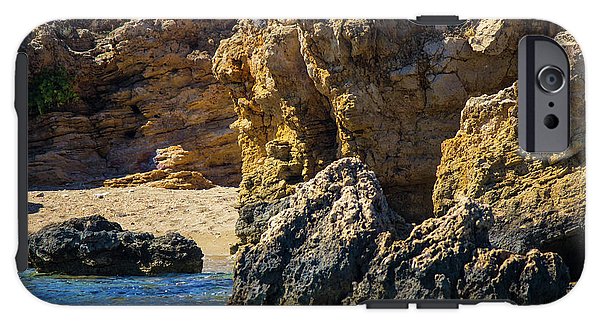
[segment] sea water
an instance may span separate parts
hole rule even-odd
[[[30,269],[20,274],[21,279],[26,288],[34,295],[40,299],[51,303],[67,305],[224,305],[231,293],[233,283],[231,274],[221,273],[177,274],[170,274],[158,276],[100,276],[80,277],[40,274]]]

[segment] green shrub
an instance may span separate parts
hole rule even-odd
[[[36,112],[41,115],[49,111],[54,108],[59,108],[70,103],[78,99],[78,95],[74,90],[73,83],[73,79],[64,68],[46,68],[32,78],[29,85],[29,106],[31,111]]]

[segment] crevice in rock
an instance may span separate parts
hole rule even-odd
[[[581,228],[575,228],[566,233],[565,235],[544,241],[540,245],[540,251],[545,252],[553,252],[558,254],[569,268],[570,278],[572,282],[578,282],[583,270],[585,255],[585,241],[584,230]]]

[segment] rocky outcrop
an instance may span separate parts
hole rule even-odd
[[[535,249],[524,256],[503,250],[491,249],[488,237],[488,230],[493,224],[493,216],[489,207],[482,206],[471,200],[462,200],[442,217],[425,220],[422,224],[415,227],[408,238],[392,242],[390,237],[380,238],[378,242],[378,253],[370,263],[370,269],[345,303],[356,303],[374,299],[429,299],[508,300],[518,304],[540,304],[554,301],[565,295],[569,284],[568,268],[556,253],[543,254]]]
[[[517,129],[517,89],[515,85],[494,94],[471,98],[463,109],[460,126],[456,136],[442,143],[442,156],[433,193],[434,210],[435,216],[442,216],[461,199],[467,197],[489,205],[497,221],[490,231],[490,239],[493,246],[525,254],[529,250],[536,248],[559,253],[569,265],[573,279],[577,280],[583,266],[585,201],[585,168],[583,112],[584,108],[583,98],[577,94],[583,94],[582,59],[580,49],[568,34],[561,33],[557,38],[570,54],[572,68],[571,141],[569,150],[560,154],[534,156],[521,151],[518,144]]]
[[[367,263],[375,253],[375,240],[380,233],[395,229],[395,224],[403,224],[403,220],[389,209],[381,188],[373,172],[367,170],[358,159],[346,158],[333,163],[299,188],[295,194],[286,199],[286,207],[264,223],[269,225],[256,245],[241,247],[234,271],[234,288],[230,303],[235,304],[338,304],[351,290],[352,282],[360,280]]]
[[[207,179],[199,172],[189,170],[194,169],[194,164],[198,158],[195,153],[184,150],[181,146],[177,145],[162,149],[157,149],[156,154],[153,161],[157,169],[151,171],[129,175],[124,177],[106,180],[102,183],[106,187],[129,187],[143,185],[160,188],[173,189],[184,189],[188,190],[195,189],[208,189],[215,186],[211,181]]]
[[[211,59],[221,39],[230,37],[235,21],[229,20],[71,20],[50,22],[35,29],[23,43],[21,50],[28,54],[31,77],[36,78],[46,69],[64,69],[72,79],[72,85],[78,99],[64,106],[48,108],[42,115],[32,111],[29,120],[29,181],[31,186],[51,186],[87,183],[97,183],[110,178],[154,170],[158,167],[152,159],[157,149],[178,146],[192,154],[193,159],[185,170],[198,172],[217,185],[234,186],[240,182],[240,150],[237,144],[237,132],[228,126],[237,119],[227,89],[216,81],[211,72]]]
[[[453,137],[458,129],[461,111],[469,97],[495,92],[509,86],[517,79],[516,58],[518,39],[526,33],[554,35],[560,30],[555,25],[537,21],[516,21],[494,20],[472,21],[458,27],[427,27],[400,20],[296,20],[274,21],[253,20],[239,22],[234,35],[222,41],[213,59],[213,71],[217,79],[230,88],[238,118],[234,125],[240,134],[239,143],[242,149],[242,178],[240,193],[242,206],[264,201],[271,202],[291,194],[297,184],[308,180],[329,163],[341,157],[358,157],[372,168],[377,175],[392,208],[410,221],[420,222],[433,212],[432,191],[440,158],[439,145],[446,139]]]
[[[463,200],[441,217],[428,219],[414,228],[390,209],[375,174],[356,158],[346,158],[334,162],[309,181],[299,186],[294,194],[282,200],[286,203],[275,209],[261,211],[271,213],[262,224],[268,226],[259,237],[257,244],[249,244],[241,247],[235,267],[233,293],[229,303],[236,304],[323,304],[358,303],[371,299],[506,299],[523,304],[530,304],[554,301],[565,294],[569,283],[568,269],[557,254],[532,251],[525,256],[491,248],[487,232],[493,224],[492,210],[471,200]]]
[[[513,254],[507,251],[498,249],[486,250],[478,249],[474,259],[464,267],[465,277],[458,282],[458,296],[478,300],[489,300],[508,299],[517,304],[540,304],[552,302],[564,296],[568,287],[569,277],[566,266],[558,255],[554,253],[542,253],[538,250],[534,249],[524,255]]]
[[[30,266],[43,273],[56,273],[74,275],[154,275],[168,273],[201,273],[203,264],[203,253],[193,240],[187,239],[177,233],[169,233],[163,236],[155,237],[149,233],[136,233],[124,230],[118,223],[108,221],[100,216],[96,215],[82,218],[74,218],[64,222],[50,225],[29,236],[29,260]]]
[[[159,188],[172,189],[195,190],[208,189],[215,186],[211,181],[206,179],[201,173],[193,171],[175,171],[168,169],[166,170],[157,170],[129,175],[121,178],[107,180],[102,184],[106,187],[130,187],[142,185]]]

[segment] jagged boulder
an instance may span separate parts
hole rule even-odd
[[[478,249],[473,260],[464,266],[464,277],[458,281],[458,297],[476,300],[487,300],[508,299],[517,304],[541,304],[554,301],[565,295],[569,285],[569,276],[567,272],[567,267],[559,256],[554,253],[542,253],[535,248],[524,255],[514,254],[505,250],[495,249]]]
[[[535,304],[551,302],[565,295],[569,285],[569,275],[568,268],[556,253],[541,253],[537,250],[521,255],[503,250],[491,249],[488,237],[488,230],[493,224],[493,216],[489,207],[483,206],[469,199],[463,199],[452,208],[443,217],[429,219],[414,228],[408,238],[394,241],[389,237],[380,238],[378,244],[378,253],[370,263],[370,269],[361,282],[357,284],[351,296],[343,302],[348,303],[357,303],[374,299],[457,299],[480,300],[495,299],[508,300],[520,304]]]
[[[123,230],[118,223],[111,222],[98,215],[81,218],[74,218],[64,222],[50,225],[29,236],[29,264],[40,272],[76,275],[154,275],[168,273],[201,273],[203,265],[203,254],[201,250],[193,240],[187,239],[177,233],[170,233],[157,237],[149,233],[137,233]]]
[[[338,304],[352,291],[352,283],[360,280],[376,250],[375,239],[381,232],[392,232],[398,224],[403,225],[403,220],[389,209],[381,188],[374,174],[355,158],[344,158],[333,163],[297,189],[296,193],[288,198],[286,206],[266,222],[268,226],[256,245],[247,245],[240,248],[234,272],[234,288],[229,303],[234,304]]]

